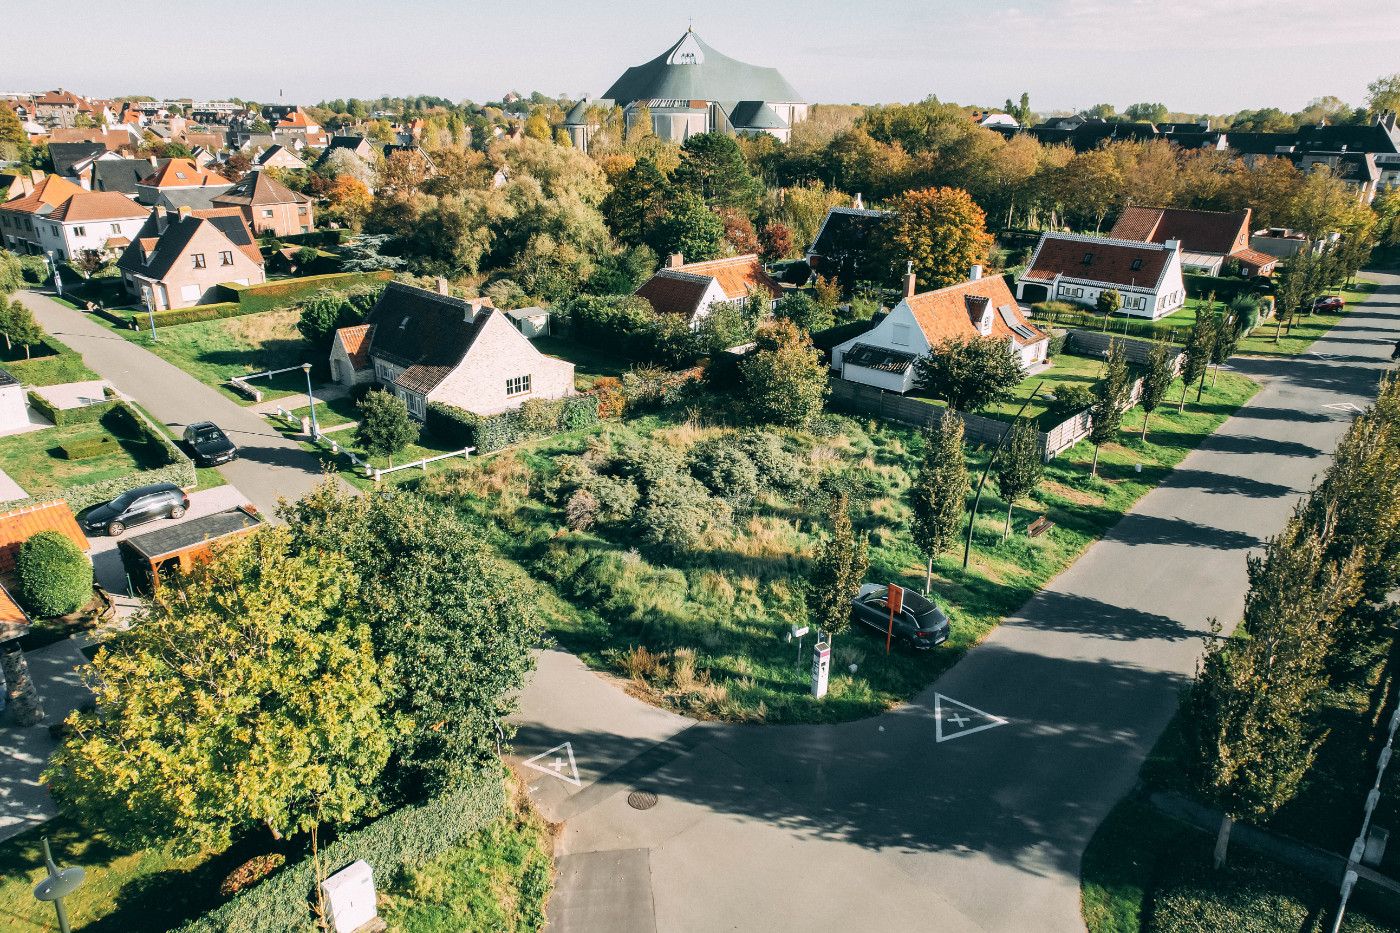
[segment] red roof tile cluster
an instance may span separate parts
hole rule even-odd
[[[1220,212],[1188,209],[1129,206],[1122,213],[1108,236],[1112,238],[1162,244],[1170,240],[1179,240],[1184,251],[1199,253],[1228,255],[1249,245],[1251,210]]]
[[[766,273],[756,253],[662,268],[635,293],[649,301],[658,313],[682,314],[689,318],[702,309],[698,306],[712,281],[717,283],[726,300],[739,300],[756,289],[776,299],[781,293],[781,287]]]
[[[360,324],[337,329],[336,336],[341,343],[353,367],[358,371],[367,368],[369,361],[368,351],[370,343],[369,336],[371,325],[367,324]]]
[[[990,308],[992,327],[989,335],[1014,341],[1020,347],[1046,338],[1045,333],[1021,317],[1018,305],[1002,276],[988,276],[916,295],[904,300],[912,312],[929,344],[935,346],[948,340],[979,336],[980,332],[975,322],[980,319],[985,309]],[[1013,323],[1033,335],[1028,337],[1013,330]]]
[[[199,167],[191,158],[174,158],[167,161],[153,173],[140,181],[142,185],[159,188],[182,187],[226,186],[233,184],[229,180],[214,172],[207,171]]]
[[[78,525],[74,515],[64,500],[54,500],[0,514],[0,574],[12,572],[21,546],[25,541],[42,531],[55,531],[67,537],[84,552],[89,548],[89,543]]]
[[[114,192],[81,191],[72,195],[47,215],[47,219],[62,222],[99,221],[143,217],[149,213],[149,208],[144,207],[122,194]]]
[[[1079,235],[1047,233],[1043,237],[1023,278],[1049,281],[1061,276],[1082,281],[1148,289],[1154,288],[1167,268],[1174,252],[1158,244]]]
[[[0,204],[0,210],[24,213],[34,213],[45,207],[55,208],[76,194],[84,192],[81,187],[59,176],[50,174],[35,184],[33,191],[21,198],[14,199]]]

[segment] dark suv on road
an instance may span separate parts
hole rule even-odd
[[[237,448],[224,432],[214,423],[206,421],[190,424],[184,430],[183,439],[193,458],[200,467],[211,467],[232,461],[237,455]]]
[[[87,533],[117,536],[130,527],[158,519],[183,517],[189,506],[189,498],[178,486],[167,483],[139,487],[123,494],[108,502],[91,507],[77,516],[82,527]]]
[[[930,649],[945,642],[949,638],[950,624],[948,619],[932,600],[905,588],[901,611],[893,617],[893,641],[903,646],[918,649]],[[890,627],[890,613],[887,598],[888,589],[885,585],[867,584],[862,586],[852,605],[852,621],[885,636]]]

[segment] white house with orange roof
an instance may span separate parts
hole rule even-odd
[[[636,295],[646,299],[659,314],[673,314],[683,317],[693,329],[715,306],[742,306],[754,292],[765,295],[771,307],[781,294],[781,286],[767,274],[757,254],[751,254],[686,264],[682,255],[678,253],[670,256],[666,265],[637,290]]]
[[[914,275],[905,276],[905,297],[872,329],[832,348],[831,369],[846,380],[904,394],[915,388],[917,360],[934,352],[947,341],[983,337],[1004,339],[1026,369],[1047,361],[1049,336],[1023,318],[1017,303],[1002,276],[983,276],[981,266],[973,266],[968,281],[916,295]]]
[[[105,259],[119,254],[134,240],[150,213],[150,209],[119,193],[81,190],[35,220],[41,249],[57,259],[68,261],[85,254],[97,254]]]
[[[42,219],[74,195],[84,191],[80,186],[57,175],[50,174],[34,180],[32,189],[24,196],[0,204],[0,245],[17,253],[39,253],[44,249],[41,233]]]

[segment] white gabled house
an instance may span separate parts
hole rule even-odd
[[[1007,340],[1026,369],[1047,361],[1049,336],[1024,319],[1002,276],[984,277],[980,266],[974,266],[967,282],[915,295],[914,276],[905,276],[905,297],[872,329],[832,348],[831,369],[845,380],[904,394],[915,388],[915,363],[948,340],[978,337],[997,337]]]
[[[1158,243],[1063,233],[1044,233],[1026,269],[1017,279],[1017,298],[1030,302],[1055,300],[1093,307],[1103,291],[1117,290],[1122,298],[1121,314],[1156,320],[1182,307],[1186,296],[1182,271],[1181,244],[1177,239]]]
[[[658,314],[672,314],[682,317],[694,329],[715,306],[729,305],[740,306],[747,302],[751,293],[757,292],[766,296],[771,308],[781,294],[781,286],[768,275],[758,255],[750,254],[685,264],[682,254],[668,256],[667,264],[637,290],[636,295],[647,300]]]

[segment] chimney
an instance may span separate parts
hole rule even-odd
[[[1163,244],[1166,249],[1174,251],[1179,251],[1181,247],[1180,241],[1176,239],[1168,239]]]
[[[436,282],[436,290],[439,295],[450,296],[451,294],[451,289],[449,281],[443,277],[437,277]]]
[[[916,292],[917,280],[916,276],[912,269],[912,260],[907,263],[906,273],[903,280],[903,294],[905,298],[910,298],[914,296]]]
[[[977,281],[981,279],[983,274],[983,268],[981,264],[973,264],[970,269],[970,275],[969,277],[971,281]]]
[[[177,210],[178,217],[183,220],[191,216],[191,207],[188,205],[180,205]]]
[[[163,235],[167,227],[168,221],[168,214],[167,209],[163,206],[158,206],[155,208],[156,228],[157,235]]]
[[[854,209],[864,209],[862,193],[857,192],[854,197],[852,205]]]
[[[1378,115],[1376,122],[1379,126],[1393,133],[1396,127],[1397,116],[1394,111],[1386,111]]]
[[[668,255],[666,263],[666,268],[678,268],[685,264],[683,254],[679,252],[675,252]]]
[[[159,166],[157,156],[151,155],[148,160],[153,169],[158,168]]]
[[[42,182],[46,174],[41,170],[35,169],[30,172],[29,181],[31,186],[36,185]]]

